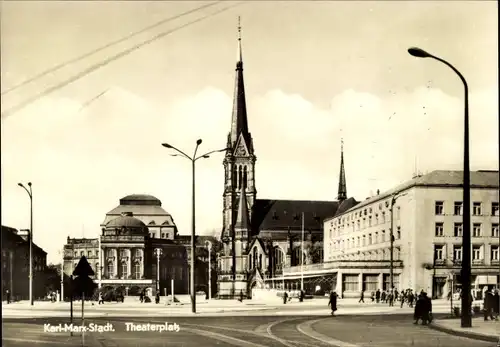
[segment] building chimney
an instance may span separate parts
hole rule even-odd
[[[126,217],[124,216],[132,217],[133,215],[133,213],[128,211],[124,212],[123,213],[122,211],[121,216]]]

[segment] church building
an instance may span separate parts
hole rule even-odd
[[[243,64],[241,40],[241,28],[238,28],[238,60],[236,64],[236,76],[231,126],[227,141],[227,150],[223,163],[225,175],[223,198],[223,224],[221,234],[223,248],[218,258],[218,299],[228,299],[240,297],[251,298],[252,288],[263,288],[282,275],[283,268],[292,266],[323,262],[323,220],[336,214],[339,208],[346,210],[358,202],[353,199],[347,199],[346,183],[343,154],[342,150],[338,196],[336,201],[281,200],[257,199],[256,178],[255,166],[257,158],[255,154],[253,141],[248,125],[243,74]],[[305,243],[301,241],[303,232]]]

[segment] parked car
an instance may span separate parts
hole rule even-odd
[[[118,292],[109,291],[109,292],[104,293],[102,297],[105,302],[110,302],[114,301],[119,302],[124,302],[124,297],[122,293]]]

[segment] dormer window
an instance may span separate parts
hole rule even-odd
[[[148,225],[155,225],[155,221],[151,221]]]
[[[276,212],[277,211],[273,211],[273,214],[272,219],[274,220],[278,220],[278,216]]]

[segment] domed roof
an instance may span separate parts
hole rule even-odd
[[[155,197],[151,195],[143,194],[133,194],[124,197],[120,199],[120,205],[152,205],[161,206],[161,201]]]
[[[140,220],[131,216],[120,216],[110,221],[106,224],[106,228],[137,228],[141,229],[143,228],[147,228],[145,224]]]

